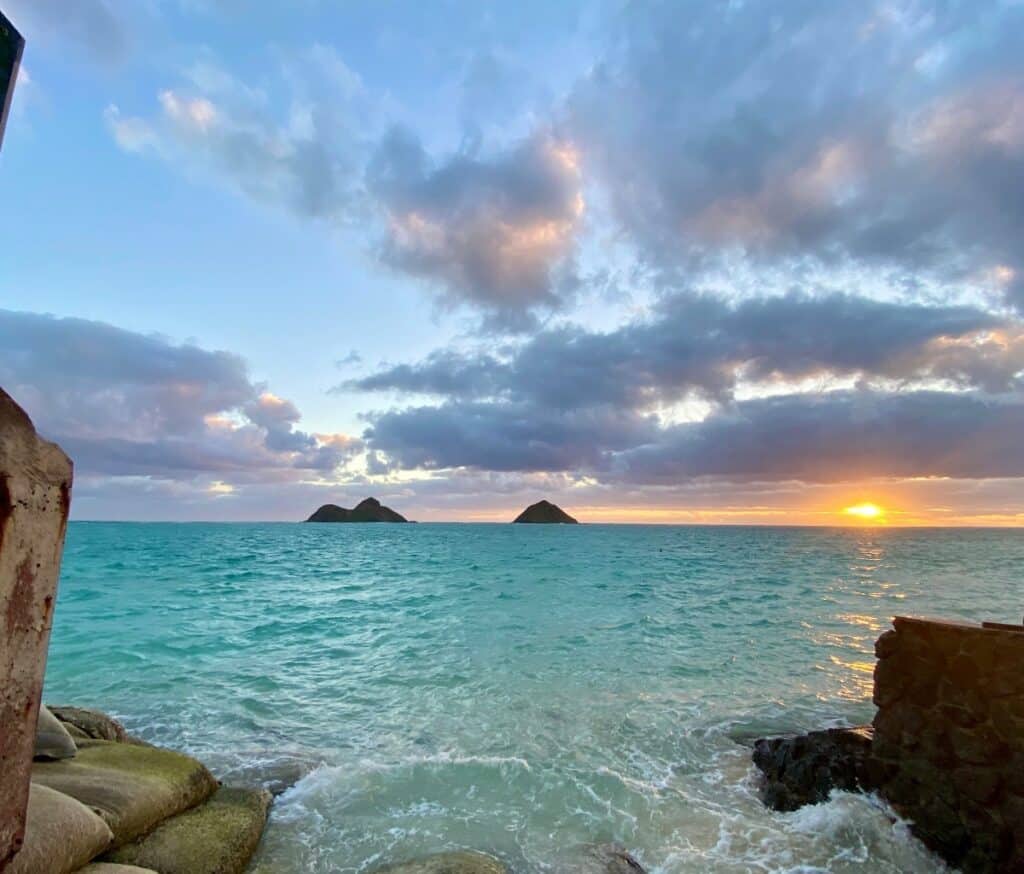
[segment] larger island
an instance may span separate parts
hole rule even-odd
[[[410,521],[390,508],[383,505],[375,498],[369,497],[360,502],[355,508],[349,509],[332,504],[326,504],[317,509],[306,521],[311,522],[336,523],[379,522],[405,523]]]

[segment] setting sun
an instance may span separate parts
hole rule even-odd
[[[866,520],[877,520],[885,516],[885,511],[878,505],[871,503],[863,503],[846,507],[843,511],[844,514]]]

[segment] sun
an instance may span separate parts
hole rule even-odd
[[[873,503],[865,502],[844,508],[843,513],[865,521],[876,521],[881,519],[885,516],[885,512],[883,508]]]

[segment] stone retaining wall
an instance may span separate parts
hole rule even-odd
[[[942,621],[896,617],[893,630],[884,633],[876,643],[874,742],[872,746],[872,782],[899,813],[912,821],[915,834],[946,859],[966,871],[1024,871],[1024,631]]]

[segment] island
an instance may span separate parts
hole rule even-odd
[[[324,523],[344,523],[377,522],[408,523],[407,519],[392,509],[381,504],[377,499],[371,497],[361,501],[355,508],[350,509],[331,504],[325,504],[315,511],[306,521]]]
[[[546,500],[542,500],[529,506],[514,521],[514,523],[562,524],[578,524],[578,521],[556,505]]]

